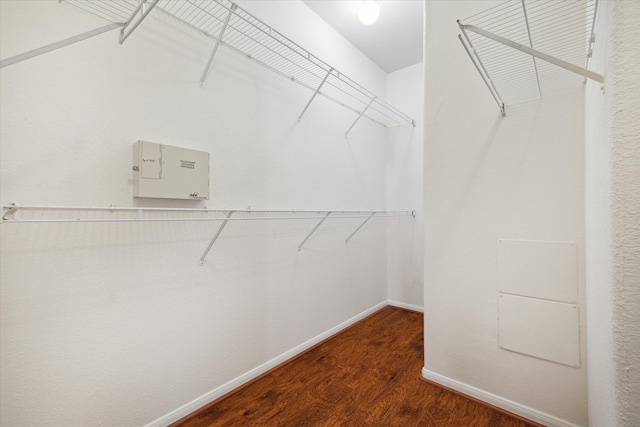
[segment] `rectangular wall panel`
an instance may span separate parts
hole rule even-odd
[[[580,367],[579,322],[578,305],[510,295],[499,294],[499,344],[501,348],[550,361],[574,367]]]
[[[570,242],[533,241],[500,239],[497,243],[497,264],[498,292],[572,303],[577,303],[577,291],[578,273],[576,243]]]

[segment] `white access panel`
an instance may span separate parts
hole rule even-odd
[[[580,368],[579,315],[577,305],[510,295],[499,294],[499,344],[500,348],[573,367]]]
[[[573,303],[577,303],[578,276],[577,253],[576,244],[572,242],[536,241],[499,239],[497,243],[497,271],[498,291],[505,293]]]
[[[209,199],[209,178],[210,160],[209,153],[145,141],[139,141],[134,144],[133,150],[134,156],[134,197],[149,198],[184,199]]]

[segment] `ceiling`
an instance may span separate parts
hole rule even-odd
[[[423,33],[423,0],[378,0],[380,7],[380,16],[377,22],[368,26],[361,24],[358,18],[358,7],[361,1],[347,0],[303,0],[303,2],[344,37],[367,56],[387,73],[421,62],[423,55],[422,47]]]

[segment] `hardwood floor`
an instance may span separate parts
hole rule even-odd
[[[229,395],[173,425],[183,427],[228,426],[392,426],[526,427],[538,426],[447,390],[423,380],[421,374],[423,363],[423,314],[389,306],[382,309],[351,327]]]

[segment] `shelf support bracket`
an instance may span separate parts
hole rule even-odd
[[[495,86],[482,62],[479,57],[461,22],[458,20],[457,22],[464,36],[465,40],[463,40],[462,36],[458,35],[460,41],[471,60],[499,107],[502,117],[506,116],[505,106]]]
[[[376,213],[377,212],[374,212],[370,214],[370,216],[365,219],[346,239],[344,244],[348,244],[349,240],[369,221]]]
[[[228,26],[230,20],[237,6],[233,3],[226,17],[222,27],[218,36],[216,39],[214,46],[200,80],[200,86],[204,88],[204,83],[205,81],[218,49],[222,41],[225,32]]]
[[[528,16],[526,7],[525,0],[521,0],[522,7],[528,36],[529,42],[529,46],[533,49],[533,43],[530,28]],[[536,61],[536,57],[532,57],[533,64],[535,72],[538,89],[538,93],[541,98],[542,94],[539,75]]]
[[[141,23],[149,14],[157,4],[158,4],[159,0],[153,0],[150,5],[146,6],[146,0],[141,0],[138,6],[132,14],[128,21],[124,25],[121,30],[120,38],[119,43],[123,44],[126,39],[130,36]],[[140,11],[140,17],[135,21],[135,17],[138,13]]]
[[[302,247],[306,242],[315,232],[320,226],[327,218],[332,212],[330,211],[325,214],[325,215],[319,222],[304,239],[299,245],[298,247],[298,251],[300,251]]]
[[[365,108],[361,111],[359,115],[354,122],[350,127],[345,133],[345,139],[349,133],[359,120],[360,120],[367,110],[373,103],[376,99],[375,95],[374,97],[372,97],[370,101]]]
[[[462,27],[467,30],[472,31],[500,43],[518,50],[575,73],[600,83],[604,83],[604,77],[599,74],[554,57],[539,51],[520,44],[511,40],[507,39],[475,26],[471,25],[463,25]]]
[[[331,67],[319,85],[301,113],[298,118],[299,122],[317,95],[319,94],[322,87],[325,83],[328,78],[331,74],[333,70]]]
[[[591,31],[588,44],[588,50],[586,63],[585,68],[589,69],[589,68],[593,54],[593,46],[595,42],[595,34],[597,15],[598,17],[599,0],[596,0],[594,6],[593,19],[591,25]],[[586,84],[586,80],[585,78],[584,84]]]
[[[227,224],[229,220],[234,213],[236,211],[229,211],[226,216],[225,218],[207,247],[204,252],[200,259],[200,264],[203,265],[204,261],[207,256],[209,252],[220,235]]]
[[[23,53],[0,61],[0,68],[2,68],[52,51],[101,34],[117,28],[121,28],[126,24],[120,23],[114,23],[86,32],[76,36],[72,37]]]

